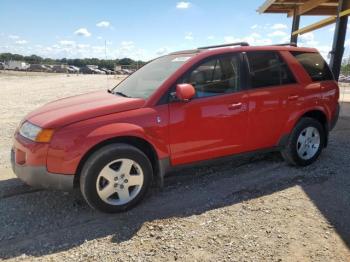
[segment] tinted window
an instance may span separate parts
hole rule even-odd
[[[318,81],[333,80],[334,78],[327,64],[320,54],[316,53],[293,52],[292,52],[293,56],[298,60],[310,76],[311,77],[313,81]]]
[[[267,52],[248,52],[247,54],[249,65],[250,70],[251,84],[253,88],[257,88],[271,86],[290,84],[296,82],[290,70],[287,65],[282,59],[276,52]]]
[[[238,56],[234,55],[235,56],[230,55],[225,57],[215,58],[208,60],[189,72],[184,78],[183,82],[192,84],[196,90],[196,97],[204,97],[216,95],[224,93],[229,93],[237,91],[240,89],[240,60]]]

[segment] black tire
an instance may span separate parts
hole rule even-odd
[[[300,166],[306,166],[311,164],[317,160],[323,149],[325,144],[326,138],[326,132],[324,128],[320,122],[313,118],[303,117],[297,124],[294,128],[290,136],[287,144],[283,150],[281,150],[282,157],[286,160],[285,161],[291,165]],[[297,148],[297,144],[298,138],[302,131],[308,127],[313,127],[317,129],[319,133],[320,137],[320,142],[318,150],[312,158],[306,160],[302,158],[298,155]]]
[[[82,169],[80,179],[80,189],[84,198],[91,207],[100,211],[107,213],[115,213],[125,211],[133,207],[143,199],[152,182],[153,172],[152,166],[147,156],[137,148],[127,144],[115,143],[102,147],[91,155],[86,161]],[[133,160],[141,167],[143,174],[143,184],[137,195],[128,203],[121,205],[112,205],[102,200],[98,194],[96,187],[96,183],[100,172],[108,163],[121,158],[127,158]]]

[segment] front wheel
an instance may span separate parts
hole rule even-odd
[[[81,173],[80,182],[80,186],[82,194],[89,205],[94,208],[103,212],[112,213],[120,212],[129,209],[141,201],[150,186],[152,178],[152,167],[150,161],[144,153],[135,147],[125,144],[111,144],[100,149],[91,155],[86,161]]]
[[[300,120],[293,130],[290,136],[288,143],[285,148],[281,152],[283,157],[289,164],[303,166],[307,166],[316,161],[321,153],[325,143],[326,135],[324,128],[320,122],[312,118],[305,117]]]

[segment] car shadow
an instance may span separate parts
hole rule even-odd
[[[237,204],[248,200],[275,193],[297,185],[301,187],[333,228],[334,228],[350,249],[350,175],[350,145],[345,142],[350,133],[349,125],[345,124],[336,130],[330,141],[329,147],[324,152],[318,162],[308,167],[302,168],[291,167],[284,163],[278,153],[265,154],[251,158],[241,158],[227,163],[179,171],[168,176],[165,180],[165,186],[163,190],[152,190],[144,201],[133,209],[124,213],[110,215],[97,212],[88,207],[78,192],[68,193],[41,190],[35,191],[21,184],[15,179],[10,181],[6,180],[0,182],[0,190],[5,185],[12,184],[12,189],[0,197],[0,258],[6,259],[18,257],[24,254],[36,257],[67,250],[80,245],[86,241],[108,236],[112,236],[111,242],[121,243],[134,237],[143,226],[149,222],[176,217],[187,217],[202,214],[208,211]]]

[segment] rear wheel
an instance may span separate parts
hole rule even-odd
[[[310,164],[317,160],[317,159],[321,153],[325,143],[326,134],[324,128],[320,122],[312,118],[305,117],[300,120],[293,130],[290,136],[288,143],[285,148],[281,151],[282,155],[286,161],[290,164],[294,165],[305,166]]]
[[[91,155],[87,160],[82,170],[80,181],[81,192],[90,206],[104,212],[113,213],[128,210],[142,200],[148,189],[151,183],[152,177],[152,167],[150,161],[144,153],[135,147],[125,144],[111,144],[100,149]]]

